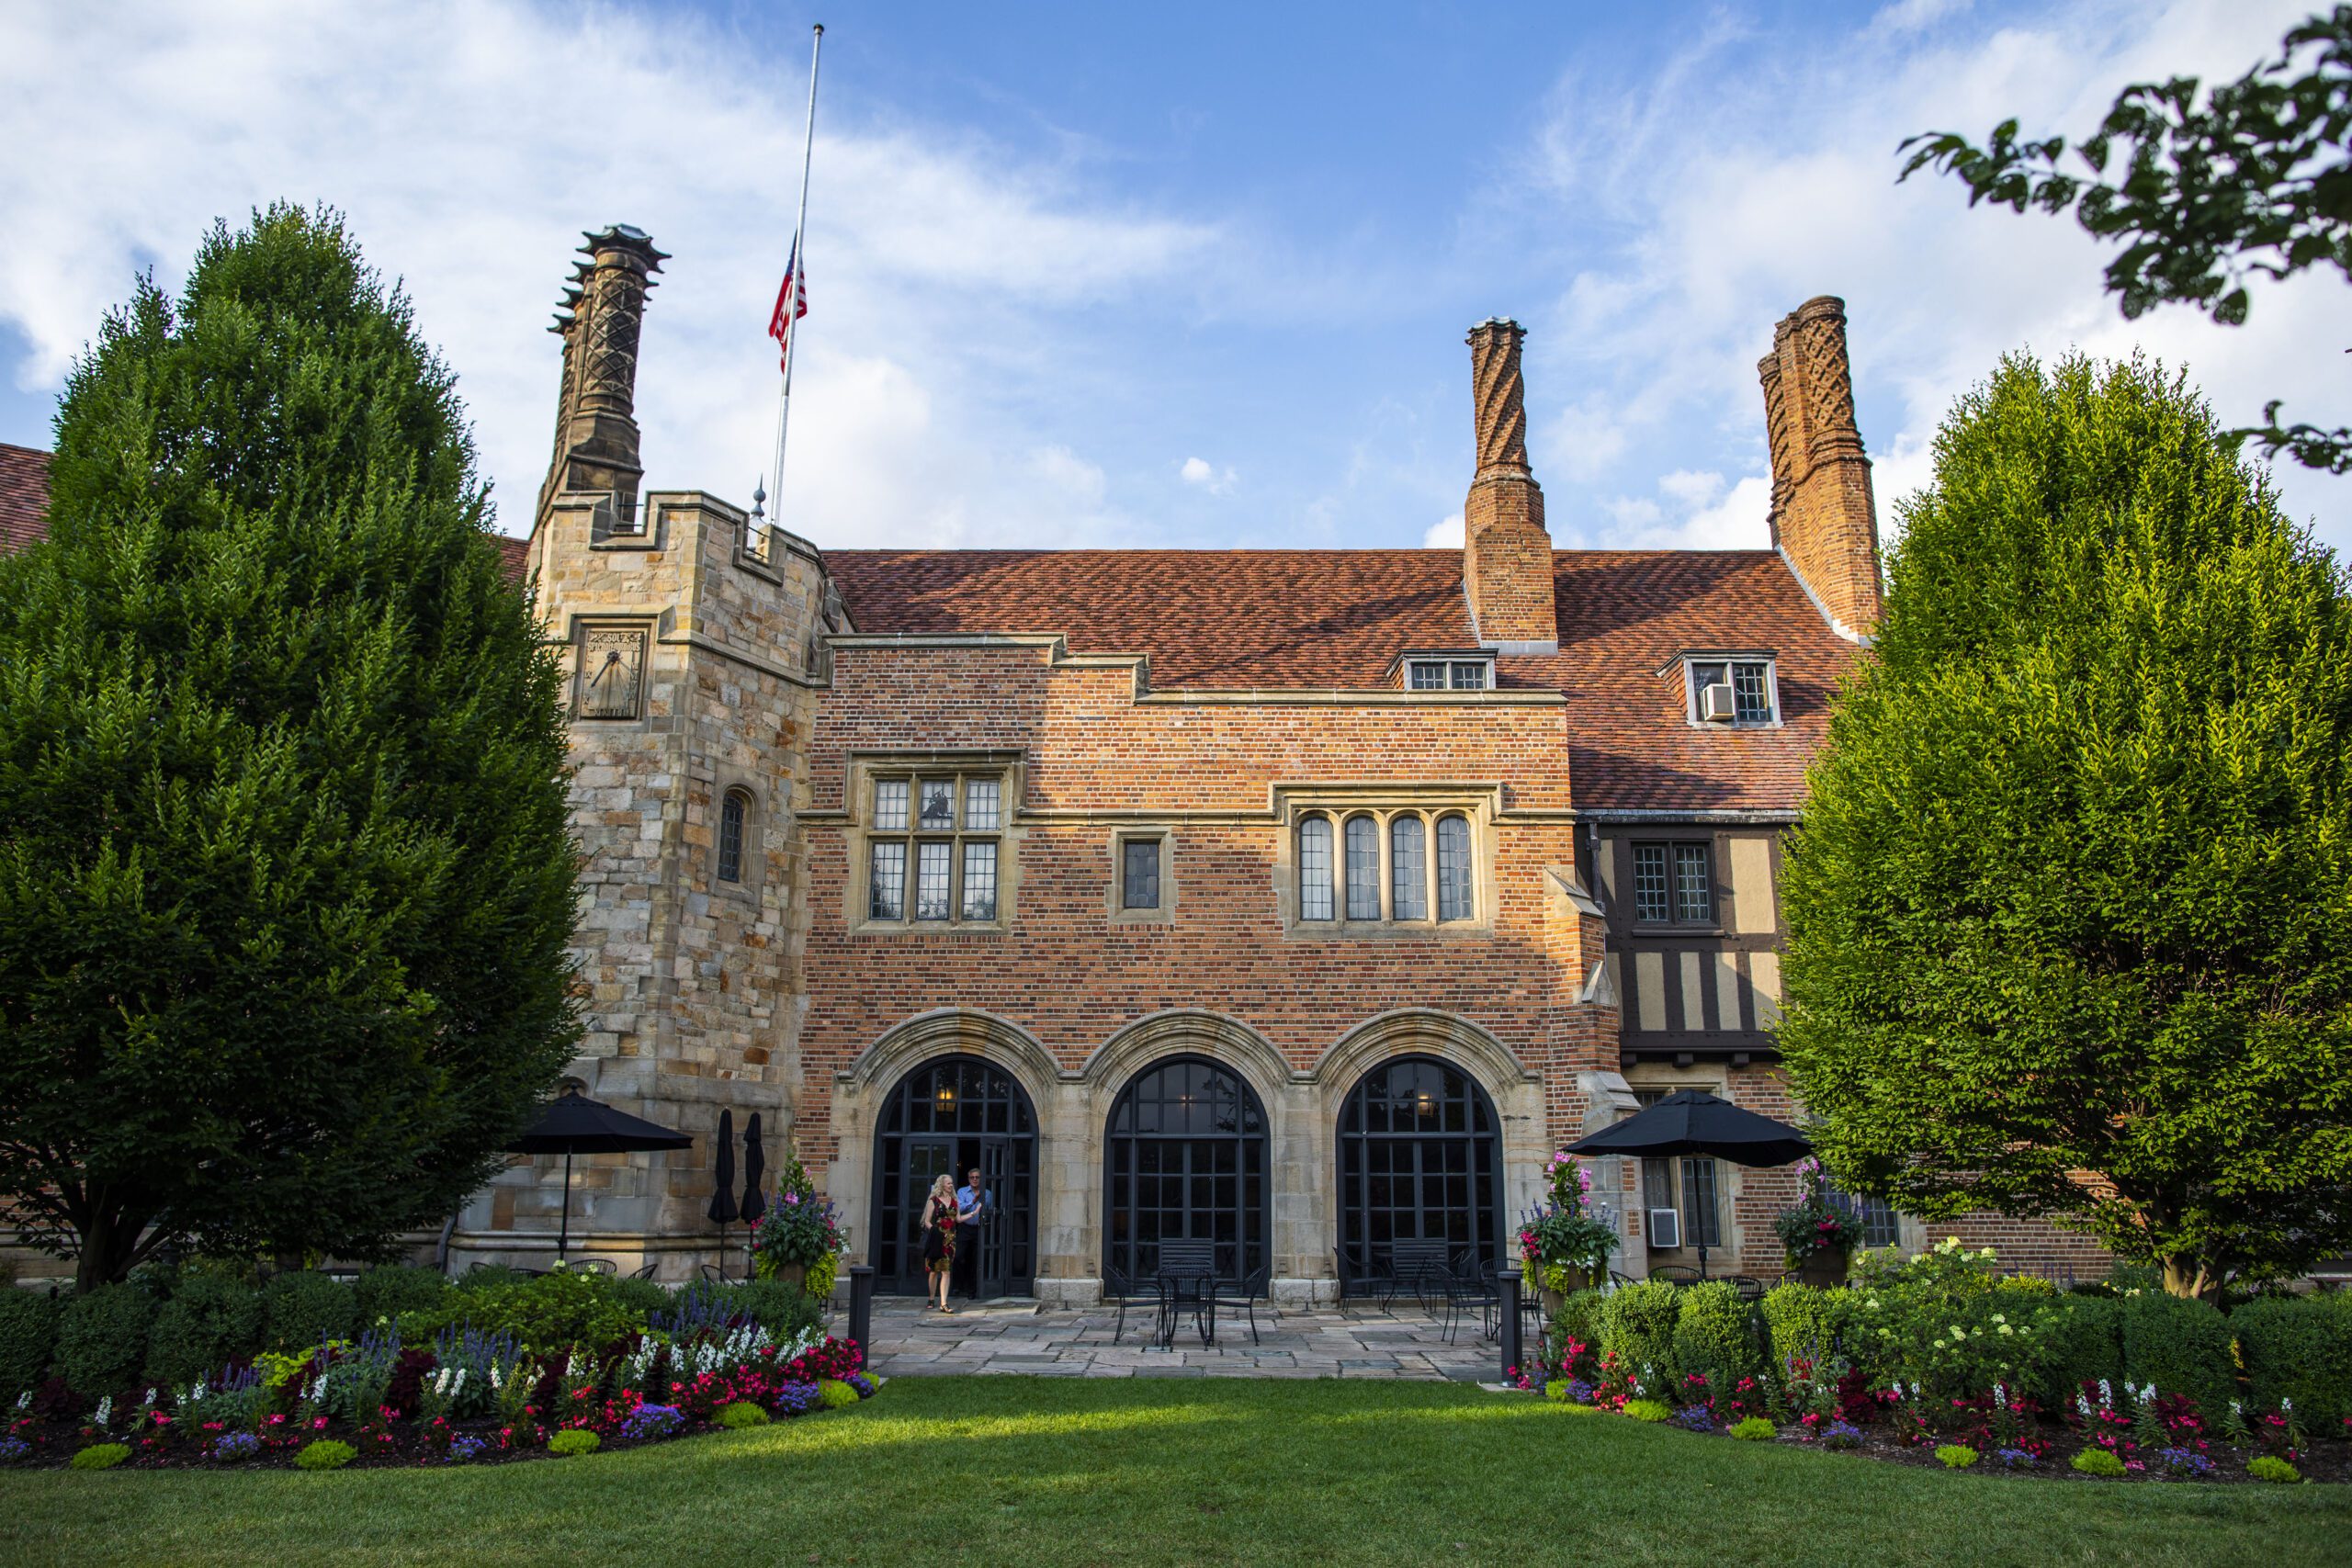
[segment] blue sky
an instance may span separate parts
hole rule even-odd
[[[1491,313],[1527,323],[1531,446],[1563,545],[1762,545],[1765,463],[1754,367],[1775,318],[1817,292],[1849,299],[1859,401],[1883,510],[1926,478],[1936,419],[2006,348],[2146,350],[2188,365],[2229,420],[2251,419],[2268,397],[2339,423],[2352,292],[2320,278],[2259,296],[2252,325],[2229,333],[2179,311],[2125,324],[2098,291],[2098,250],[2069,224],[1969,211],[1948,182],[1894,183],[1896,141],[1929,127],[1982,131],[2003,115],[2079,132],[2126,81],[2180,71],[2233,76],[2308,8],[2299,4],[1561,6],[535,6],[512,0],[402,6],[219,0],[206,6],[28,5],[0,16],[0,143],[40,154],[0,162],[0,206],[16,219],[0,267],[0,439],[42,446],[65,365],[141,265],[175,283],[205,222],[278,196],[338,204],[459,374],[508,528],[521,529],[545,463],[557,363],[546,325],[582,227],[633,220],[675,254],[651,304],[639,391],[651,483],[746,499],[771,442],[775,361],[760,334],[790,228],[810,19],[828,23],[809,242],[811,291],[783,520],[822,545],[1409,546],[1446,540],[1471,468],[1464,329]],[[2334,544],[2352,543],[2336,481],[2281,471],[2288,504]]]

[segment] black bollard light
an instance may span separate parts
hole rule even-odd
[[[850,1292],[849,1337],[857,1343],[861,1352],[871,1359],[870,1337],[875,1271],[872,1266],[860,1264],[849,1267]]]
[[[1521,1279],[1516,1270],[1504,1270],[1498,1280],[1500,1315],[1499,1341],[1502,1381],[1509,1382],[1522,1372],[1521,1309]]]

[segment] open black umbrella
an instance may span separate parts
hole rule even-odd
[[[1681,1155],[1709,1155],[1748,1167],[1773,1167],[1791,1163],[1811,1153],[1810,1143],[1797,1129],[1701,1091],[1684,1090],[1672,1095],[1626,1119],[1568,1145],[1567,1152],[1587,1156],[1619,1156],[1661,1157]],[[1705,1277],[1707,1247],[1702,1242],[1698,1248],[1701,1276]]]
[[[738,1216],[733,1188],[734,1168],[733,1128],[731,1111],[722,1109],[716,1140],[714,1160],[714,1192],[707,1211],[707,1217],[721,1228],[720,1267],[723,1274],[725,1266],[726,1229]]]
[[[743,1139],[745,1154],[745,1180],[740,1209],[740,1220],[748,1227],[758,1225],[768,1205],[761,1187],[764,1173],[764,1157],[762,1141],[762,1115],[755,1111],[749,1119]]]
[[[691,1137],[619,1111],[569,1089],[548,1106],[537,1123],[507,1145],[508,1152],[539,1155],[562,1154],[565,1157],[564,1199],[559,1243],[559,1262],[568,1254],[568,1226],[571,1156],[579,1154],[672,1150],[691,1147]]]

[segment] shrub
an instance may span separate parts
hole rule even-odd
[[[1770,1364],[1775,1370],[1784,1367],[1792,1357],[1815,1361],[1840,1348],[1860,1290],[1857,1289],[1827,1290],[1794,1283],[1779,1286],[1764,1296],[1763,1314],[1770,1341]]]
[[[2125,1463],[2114,1453],[2105,1449],[2086,1448],[2075,1455],[2070,1462],[2073,1469],[2079,1472],[2098,1477],[2117,1478],[2126,1474]]]
[[[716,1303],[756,1323],[781,1342],[822,1323],[823,1304],[808,1296],[797,1284],[778,1278],[731,1282],[706,1289],[705,1293]]]
[[[285,1272],[271,1280],[263,1292],[266,1344],[283,1353],[299,1353],[328,1340],[353,1338],[357,1312],[354,1289],[313,1269]]]
[[[2082,1386],[2111,1376],[2125,1365],[2121,1345],[2121,1302],[2103,1294],[2073,1294],[2059,1303],[2051,1325],[2047,1371],[2032,1390],[2046,1408],[2068,1409]]]
[[[609,1281],[606,1292],[610,1300],[626,1311],[640,1314],[650,1319],[651,1314],[667,1307],[673,1299],[671,1291],[654,1280],[628,1278],[614,1278]]]
[[[130,1457],[130,1450],[126,1444],[106,1443],[87,1447],[74,1453],[69,1461],[69,1468],[75,1470],[100,1470],[112,1468],[122,1463]]]
[[[149,1332],[156,1308],[152,1296],[131,1285],[116,1282],[76,1296],[67,1303],[59,1320],[57,1355],[60,1370],[72,1388],[91,1395],[113,1393],[132,1385],[144,1365]]]
[[[1736,1288],[1728,1281],[1715,1281],[1679,1291],[1679,1305],[1673,1342],[1673,1354],[1680,1374],[1703,1374],[1718,1391],[1734,1387],[1741,1377],[1755,1376],[1764,1366],[1749,1305],[1739,1298]]]
[[[570,1428],[559,1432],[548,1441],[548,1448],[549,1452],[560,1457],[582,1456],[596,1451],[601,1446],[601,1440],[596,1433],[583,1428]]]
[[[1591,1289],[1566,1293],[1546,1325],[1544,1356],[1556,1365],[1566,1358],[1568,1341],[1572,1338],[1597,1357],[1601,1330],[1600,1316],[1605,1298],[1600,1290]]]
[[[2302,1479],[2301,1473],[2291,1463],[2279,1457],[2266,1455],[2251,1460],[2247,1468],[2249,1475],[2259,1481],[2274,1483],[2299,1483]]]
[[[718,1411],[717,1420],[721,1427],[732,1429],[752,1427],[770,1424],[768,1413],[754,1403],[740,1402],[727,1405]]]
[[[1622,1408],[1622,1414],[1637,1420],[1651,1423],[1666,1421],[1674,1414],[1671,1408],[1661,1401],[1643,1399],[1628,1400]]]
[[[2217,1308],[2204,1302],[2143,1291],[2118,1303],[2125,1377],[2135,1384],[2154,1383],[2161,1393],[2188,1394],[2210,1416],[2223,1410],[2235,1393],[2230,1323]]]
[[[221,1273],[191,1271],[183,1276],[174,1295],[158,1310],[150,1335],[145,1375],[151,1382],[181,1391],[197,1381],[215,1374],[229,1361],[249,1359],[260,1346],[264,1311],[259,1294],[242,1281]]]
[[[2329,1420],[2352,1409],[2352,1292],[2333,1292],[2322,1295],[2261,1297],[2239,1306],[2228,1318],[2248,1377],[2250,1405],[2256,1410],[2273,1410],[2289,1399],[2296,1410]]]
[[[1614,1354],[1619,1363],[1644,1379],[1645,1388],[1662,1389],[1675,1379],[1674,1335],[1680,1310],[1679,1288],[1664,1280],[1648,1280],[1622,1288],[1605,1297],[1600,1313],[1600,1347],[1603,1352]]]
[[[1729,1427],[1729,1435],[1740,1440],[1754,1441],[1770,1440],[1776,1436],[1777,1429],[1771,1421],[1762,1416],[1748,1416]]]
[[[297,1468],[306,1471],[331,1471],[346,1466],[356,1455],[351,1444],[334,1439],[319,1439],[305,1445],[298,1453],[294,1461]]]
[[[0,1284],[0,1400],[12,1404],[19,1393],[38,1387],[47,1377],[56,1348],[58,1314],[55,1302],[46,1294]]]
[[[471,1275],[433,1309],[402,1314],[400,1325],[404,1342],[421,1343],[450,1326],[468,1326],[486,1336],[512,1335],[527,1351],[550,1356],[578,1346],[595,1351],[606,1350],[644,1331],[647,1314],[629,1306],[618,1287],[623,1283],[602,1275],[564,1269],[536,1278],[516,1280],[478,1279]]]
[[[1544,1390],[1544,1396],[1548,1400],[1555,1402],[1566,1402],[1568,1397],[1568,1379],[1553,1379],[1546,1382]]]
[[[452,1289],[447,1277],[435,1269],[407,1265],[394,1265],[370,1269],[360,1276],[354,1287],[357,1321],[363,1328],[373,1326],[381,1319],[398,1319],[403,1313],[433,1310],[441,1304]]]
[[[1980,1456],[1977,1450],[1965,1445],[1947,1444],[1935,1449],[1935,1457],[1948,1468],[1957,1470],[1972,1467],[1979,1461]]]

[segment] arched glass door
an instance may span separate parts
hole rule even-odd
[[[1233,1070],[1204,1057],[1179,1056],[1155,1064],[1133,1078],[1114,1104],[1106,1133],[1105,1262],[1128,1281],[1148,1280],[1156,1272],[1162,1240],[1210,1240],[1220,1277],[1239,1280],[1267,1267],[1266,1118],[1256,1094]]]
[[[1383,1063],[1364,1075],[1344,1101],[1338,1130],[1340,1265],[1353,1280],[1386,1273],[1391,1248],[1397,1241],[1443,1241],[1451,1260],[1469,1254],[1481,1273],[1496,1266],[1500,1239],[1498,1122],[1481,1087],[1459,1067],[1431,1057],[1408,1056]]]
[[[986,1201],[980,1224],[960,1235],[953,1289],[978,1300],[1034,1291],[1037,1164],[1035,1120],[1029,1097],[1008,1070],[977,1056],[951,1055],[926,1062],[902,1078],[885,1105],[877,1131],[875,1162],[875,1233],[869,1249],[879,1291],[919,1294],[923,1290],[921,1224],[923,1201],[936,1175],[949,1174],[959,1187],[978,1168]]]

